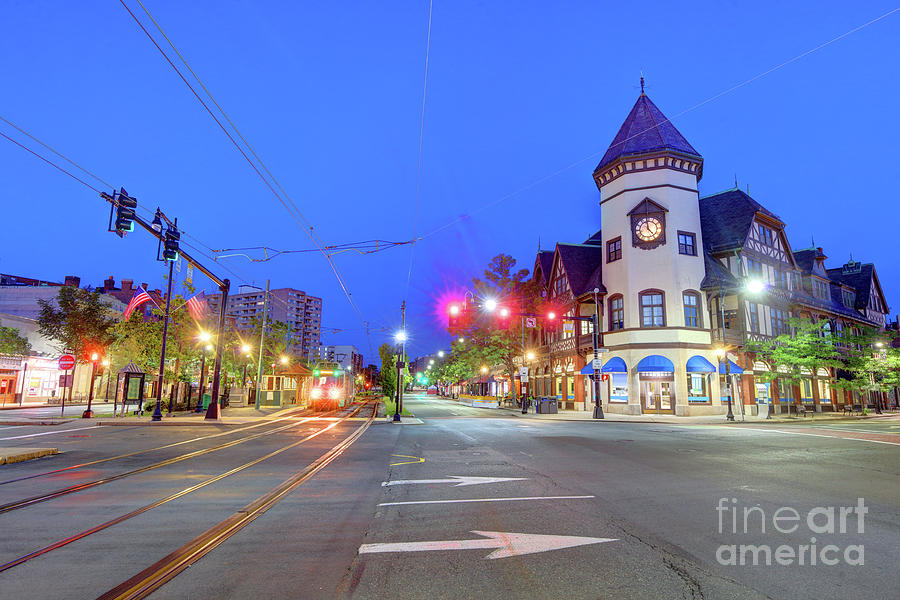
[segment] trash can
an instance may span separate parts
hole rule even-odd
[[[204,410],[208,409],[211,399],[211,395],[204,392],[203,397],[203,401],[202,405]]]
[[[554,397],[547,399],[549,400],[546,405],[545,414],[558,414],[558,399]]]
[[[547,410],[549,399],[548,397],[541,397],[536,404],[535,409],[536,414],[545,414]]]

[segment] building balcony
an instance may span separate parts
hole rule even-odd
[[[714,328],[711,333],[712,344],[732,346],[743,346],[748,340],[747,332],[741,329],[732,329],[726,327],[724,331],[724,342],[723,339],[723,331],[718,328]]]

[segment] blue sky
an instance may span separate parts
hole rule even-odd
[[[408,291],[409,247],[367,255],[343,252],[334,259],[364,319],[370,322],[373,348],[399,326],[399,303],[407,299],[411,354],[426,354],[448,344],[434,305],[442,291],[465,286],[496,253],[506,252],[531,269],[539,240],[546,249],[556,241],[580,242],[599,227],[599,196],[590,174],[635,101],[642,70],[648,94],[705,159],[701,195],[739,185],[786,221],[793,249],[821,245],[835,267],[850,258],[875,262],[892,310],[900,309],[900,264],[896,259],[897,104],[900,88],[899,12],[693,110],[686,110],[895,8],[890,2],[740,3],[471,2],[438,0],[434,3],[418,224],[413,223],[428,2],[283,2],[255,0],[173,2],[144,0],[157,20],[326,243],[336,244],[369,239],[406,240],[441,229],[416,245]],[[153,209],[158,205],[191,235],[214,249],[264,245],[281,249],[311,248],[308,237],[265,186],[117,1],[31,1],[6,2],[0,26],[0,55],[5,91],[0,114]],[[141,231],[122,239],[106,232],[107,207],[94,193],[1,138],[3,230],[0,271],[54,280],[72,273],[97,286],[108,274],[162,287],[164,266],[155,262],[155,243]],[[307,252],[254,264],[242,258],[222,259],[233,282],[301,288],[324,299],[323,323],[326,343],[354,343],[371,362],[370,341],[322,255]]]

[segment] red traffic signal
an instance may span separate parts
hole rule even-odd
[[[460,323],[460,318],[462,311],[461,307],[457,304],[453,303],[448,307],[449,321],[449,329],[453,330],[459,327]]]
[[[547,320],[549,321],[553,321],[555,320],[557,316],[555,312],[553,311],[548,311],[546,315]]]
[[[508,329],[510,325],[511,321],[511,313],[510,309],[506,307],[498,306],[496,310],[498,326],[502,329]]]

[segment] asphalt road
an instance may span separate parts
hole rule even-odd
[[[250,524],[152,595],[156,598],[639,598],[895,598],[900,580],[896,556],[900,543],[899,421],[698,426],[524,419],[421,395],[407,396],[405,405],[424,422],[420,425],[373,424],[342,456]],[[0,598],[95,598],[225,518],[305,466],[361,424],[344,422],[309,442],[139,516],[0,573]],[[5,562],[280,447],[324,425],[314,420],[188,460],[1,515],[0,562]],[[245,432],[233,427],[106,427],[47,435],[63,454],[33,462],[0,466],[0,504],[146,465],[153,462],[283,425],[266,423]],[[223,435],[41,478],[10,480],[129,451],[219,434]],[[728,565],[729,546],[752,545],[744,564]],[[766,565],[766,551],[781,546],[803,554],[804,565],[783,550]],[[857,512],[844,512],[844,532],[840,532],[840,507],[856,507],[863,497],[862,531]],[[836,507],[835,533],[826,532],[827,507]],[[503,479],[477,484],[470,477]],[[749,509],[746,534],[742,509]],[[784,520],[772,522],[777,510]]]

